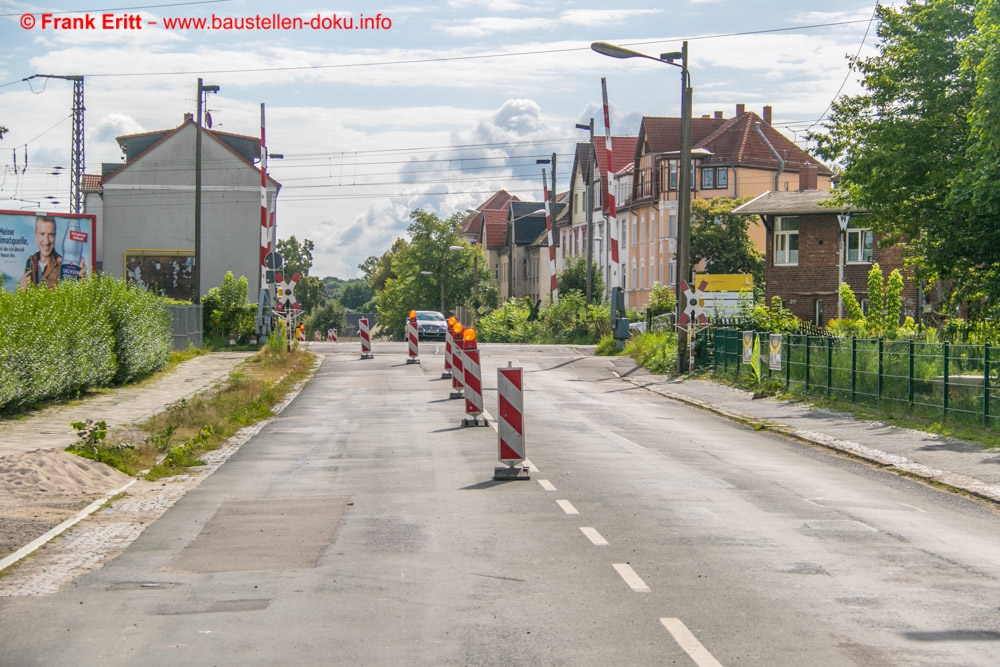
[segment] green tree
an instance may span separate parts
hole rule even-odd
[[[865,211],[872,227],[887,234],[887,242],[904,242],[919,277],[949,279],[959,298],[974,299],[976,303],[998,303],[1000,276],[995,250],[1000,244],[1000,195],[996,190],[1000,132],[996,116],[1000,70],[997,40],[998,0],[909,0],[901,6],[880,5],[877,9],[879,42],[875,56],[852,59],[851,66],[860,74],[864,92],[835,101],[824,132],[813,135],[819,155],[842,166],[838,200]]]
[[[308,276],[313,264],[313,256],[314,242],[306,238],[300,243],[293,234],[290,238],[278,240],[276,246],[283,259],[282,269],[286,279],[290,279],[296,272],[303,277]]]
[[[385,289],[388,279],[397,277],[392,269],[392,262],[395,255],[409,244],[405,239],[399,238],[393,244],[389,250],[379,256],[371,256],[357,266],[364,274],[372,290],[377,293]]]
[[[706,273],[715,274],[752,274],[756,286],[764,283],[764,254],[755,248],[748,234],[751,216],[731,215],[732,209],[749,200],[749,196],[735,199],[728,198],[698,199],[692,201],[691,258],[692,265],[704,259],[707,263]]]
[[[325,303],[327,292],[325,286],[321,280],[314,276],[303,276],[296,285],[295,290],[296,297],[303,310],[307,313],[312,313],[317,307],[321,306]]]
[[[342,334],[346,333],[346,320],[344,307],[337,300],[328,300],[311,314],[306,321],[306,328],[307,332],[320,331],[323,338],[325,339],[328,329],[336,329]]]
[[[587,265],[585,256],[567,258],[564,270],[557,276],[557,283],[560,294],[566,294],[573,291],[586,296],[586,279]],[[592,303],[597,304],[601,303],[605,290],[602,272],[595,261],[591,266],[591,289]]]
[[[248,279],[243,275],[237,280],[231,271],[225,275],[222,285],[210,289],[201,301],[204,314],[203,327],[205,335],[217,344],[226,340],[230,334],[236,334],[239,341],[244,342],[254,331],[254,318],[257,308],[248,301]]]
[[[384,289],[377,291],[380,329],[385,333],[397,337],[402,337],[408,310],[441,310],[447,316],[455,306],[465,302],[472,291],[471,255],[467,263],[451,246],[459,244],[458,233],[465,216],[459,212],[444,220],[432,213],[415,209],[410,215],[411,223],[408,228],[409,241],[397,246],[391,256],[391,277],[386,279]],[[379,266],[366,263],[361,266],[377,272]]]
[[[340,287],[339,294],[339,301],[345,308],[353,311],[357,311],[374,297],[374,292],[369,285],[367,281],[361,280],[346,282]]]
[[[8,128],[4,127],[5,126],[0,125],[0,140],[2,140],[4,135],[9,131]]]
[[[881,335],[884,331],[884,276],[878,263],[873,263],[868,275],[867,284],[869,293],[868,297],[869,305],[867,320],[869,331],[875,335]]]

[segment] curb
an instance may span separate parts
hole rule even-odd
[[[839,439],[821,433],[794,428],[782,423],[762,420],[718,406],[712,403],[657,387],[650,383],[623,377],[612,369],[613,375],[639,388],[645,389],[669,399],[699,408],[736,422],[749,426],[755,430],[766,430],[805,443],[829,449],[884,468],[889,468],[911,477],[941,485],[954,492],[962,492],[993,503],[1000,503],[1000,485],[987,483],[963,474],[940,470],[920,464],[905,457],[888,453],[856,442]]]
[[[20,549],[0,560],[0,572],[14,565],[92,514],[102,507],[113,497],[122,493],[138,482],[138,478],[132,480],[119,489],[108,492],[75,515],[59,524]],[[290,388],[283,400],[272,408],[273,415],[252,425],[239,430],[215,451],[224,451],[229,445],[234,446],[219,463],[216,467],[210,469],[198,483],[199,484],[221,466],[229,456],[274,420],[298,395],[302,390],[314,377],[325,359],[325,355],[315,353],[316,360],[305,377]],[[218,386],[218,382],[188,395],[197,395],[211,390]]]

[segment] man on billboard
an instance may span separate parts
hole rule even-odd
[[[63,257],[55,251],[56,235],[56,222],[53,217],[45,216],[40,216],[35,218],[35,238],[38,251],[28,257],[25,266],[25,271],[20,283],[20,288],[26,288],[30,285],[38,285],[43,284],[49,287],[55,287],[62,277]],[[81,255],[79,273],[80,277],[85,274],[85,266]]]

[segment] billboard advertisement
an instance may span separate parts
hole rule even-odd
[[[92,215],[14,211],[0,211],[0,280],[5,290],[10,291],[36,284],[54,286],[62,280],[77,279],[90,273],[96,259],[96,217]]]
[[[125,253],[125,276],[127,281],[159,295],[182,301],[194,301],[194,259],[193,252],[142,251],[132,250]]]

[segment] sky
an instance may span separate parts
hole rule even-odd
[[[591,51],[592,41],[612,42],[655,57],[687,41],[695,117],[720,111],[729,119],[739,103],[761,116],[764,105],[773,107],[773,126],[805,148],[807,130],[817,131],[835,96],[860,92],[848,57],[872,55],[877,40],[873,0],[623,0],[621,4],[583,0],[445,0],[403,1],[339,0],[335,3],[251,0],[190,1],[86,0],[49,4],[0,0],[0,124],[10,130],[0,143],[0,210],[69,211],[72,82],[32,77],[37,74],[85,76],[85,172],[100,174],[101,164],[122,162],[117,135],[175,128],[196,108],[197,79],[221,89],[207,99],[215,130],[259,137],[261,103],[265,104],[268,151],[285,157],[269,160],[268,171],[282,186],[277,205],[278,237],[314,241],[313,276],[357,277],[363,259],[384,253],[405,232],[413,209],[426,209],[445,217],[477,206],[500,188],[532,201],[541,198],[542,160],[556,154],[557,190],[567,190],[575,142],[589,139],[575,124],[595,119],[595,133],[604,135],[601,80],[606,77],[613,135],[636,135],[642,116],[680,116],[680,69],[646,59],[616,60]],[[175,22],[200,19],[218,29],[182,29]],[[265,28],[275,17],[288,23]]]

